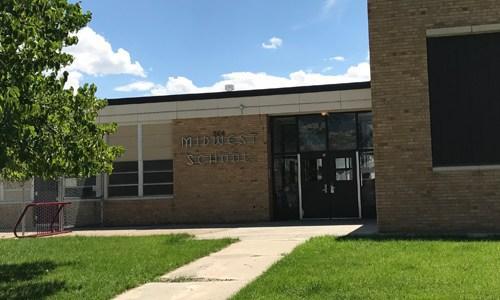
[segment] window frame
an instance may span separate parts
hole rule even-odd
[[[110,174],[106,174],[104,177],[104,182],[103,186],[104,192],[104,199],[109,200],[131,200],[154,199],[170,199],[175,197],[174,182],[175,181],[174,174],[174,162],[173,158],[165,159],[160,160],[171,161],[172,166],[171,170],[164,170],[159,172],[172,172],[172,182],[162,184],[160,183],[153,183],[155,184],[144,183],[144,173],[154,173],[156,172],[144,171],[144,162],[153,160],[143,160],[143,125],[156,124],[169,124],[172,122],[158,122],[150,123],[136,123],[137,137],[137,161],[132,161],[137,163],[138,184],[137,182],[138,191],[137,195],[131,196],[109,196],[109,190],[110,184],[109,181]],[[144,186],[157,186],[160,185],[172,185],[172,194],[164,194],[144,195]],[[111,185],[112,186],[135,186],[135,184],[121,184],[119,185]],[[131,124],[123,124],[123,126],[131,126]]]
[[[500,38],[500,32],[478,32],[465,34],[457,34],[435,35],[428,32],[426,41],[427,59],[429,115],[431,136],[432,162],[433,170],[439,171],[500,168],[500,157],[494,149],[500,149],[500,143],[491,140],[492,130],[483,129],[496,128],[497,124],[489,113],[499,110],[499,106],[492,101],[492,94],[497,94],[490,81],[500,76],[500,72],[495,72],[496,76],[492,76],[490,69],[482,69],[481,66],[491,61],[497,47],[492,47]],[[448,59],[461,63],[451,64],[453,77],[445,80],[443,75],[444,63],[440,59],[444,54]],[[486,55],[470,55],[478,44],[482,44]],[[479,87],[476,83],[466,80],[470,75],[466,74],[482,74],[478,77]],[[450,89],[452,82],[460,81],[460,89]],[[446,110],[446,118],[443,118],[444,112]],[[445,69],[450,69],[449,63]],[[486,120],[492,120],[486,125]]]

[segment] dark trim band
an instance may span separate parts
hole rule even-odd
[[[228,98],[249,97],[263,96],[310,93],[333,91],[364,89],[371,88],[371,82],[357,82],[355,83],[332,84],[324,85],[302,86],[296,87],[278,88],[268,89],[246,90],[227,92],[201,93],[197,94],[182,94],[176,95],[154,96],[142,97],[120,98],[108,99],[108,105],[124,105],[137,104],[154,103],[169,102],[184,101],[203,100]]]

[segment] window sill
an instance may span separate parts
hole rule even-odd
[[[107,199],[104,199],[104,201],[135,201],[154,200],[159,200],[174,199],[174,195],[160,195],[156,196],[152,196],[134,197],[136,196],[128,197],[111,197]]]
[[[433,167],[433,171],[436,172],[448,172],[469,171],[483,171],[496,170],[500,170],[500,165],[478,165],[474,166],[460,166],[440,167]]]

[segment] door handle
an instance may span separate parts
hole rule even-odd
[[[333,194],[335,193],[335,187],[332,183],[330,186],[330,193]]]
[[[324,194],[328,194],[328,184],[324,184],[324,186],[322,190]]]

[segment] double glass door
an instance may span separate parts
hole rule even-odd
[[[353,218],[359,217],[357,182],[356,151],[336,151],[334,152],[317,152],[301,154],[300,165],[301,177],[302,218],[307,219]]]

